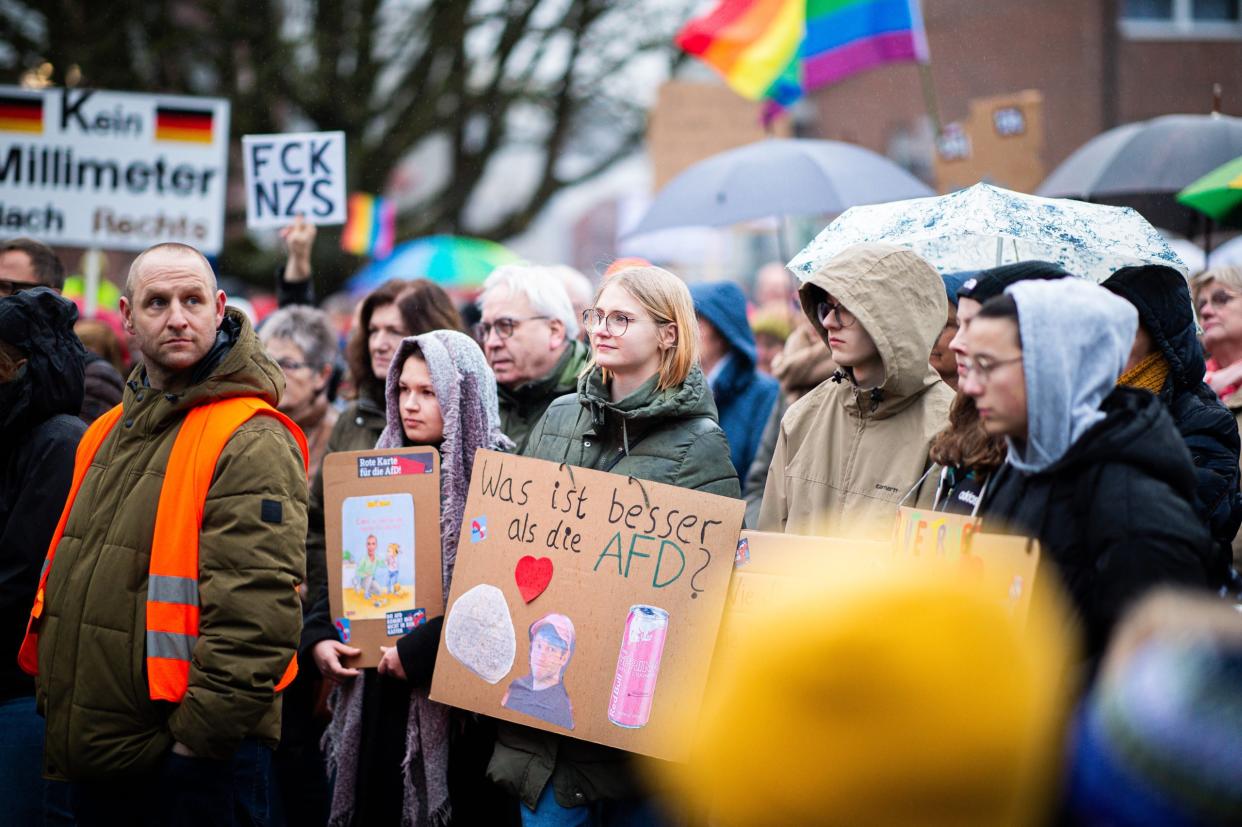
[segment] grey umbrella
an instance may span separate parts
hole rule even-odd
[[[935,195],[934,191],[894,162],[862,147],[838,141],[799,139],[767,139],[713,156],[687,168],[659,192],[645,215],[625,236],[685,226],[723,226],[766,217],[835,214],[854,206]]]
[[[1035,193],[1040,196],[1064,197],[1134,208],[1153,224],[1189,235],[1203,222],[1199,214],[1177,203],[1176,196],[1180,190],[1212,170],[1242,154],[1242,119],[1214,113],[1210,115],[1169,115],[1117,127],[1093,138],[1073,153],[1049,175]]]

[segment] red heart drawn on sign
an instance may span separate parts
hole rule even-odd
[[[528,603],[532,601],[546,589],[553,575],[553,564],[550,558],[536,558],[527,554],[519,560],[515,569],[515,580],[524,601]]]

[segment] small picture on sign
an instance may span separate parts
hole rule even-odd
[[[470,527],[470,538],[472,543],[478,543],[487,538],[487,520],[486,516],[480,516],[471,520]]]
[[[342,603],[345,617],[353,620],[383,619],[390,614],[415,610],[414,517],[413,499],[409,494],[397,494],[346,498],[342,505]]]
[[[511,617],[503,592],[489,584],[479,584],[461,595],[449,608],[443,631],[445,646],[449,653],[465,667],[489,683],[496,684],[511,671],[516,654],[516,639]]]
[[[572,620],[564,614],[547,614],[530,626],[530,671],[510,684],[501,702],[504,707],[570,730],[574,728],[572,704],[564,685],[564,675],[574,652],[576,632]]]
[[[742,537],[738,542],[735,554],[735,567],[739,567],[744,565],[750,561],[749,538]]]
[[[415,628],[426,622],[426,610],[419,609],[388,613],[385,618],[387,636],[402,636],[411,632]]]
[[[334,620],[334,626],[342,643],[349,644],[351,639],[351,633],[350,622],[348,618],[338,618]]]
[[[635,605],[630,608],[626,621],[608,708],[608,719],[619,727],[634,729],[646,726],[650,719],[661,662],[668,629],[669,617],[665,610],[650,605]]]

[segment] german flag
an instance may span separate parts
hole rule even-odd
[[[156,125],[155,136],[157,140],[203,143],[211,143],[213,138],[213,111],[209,109],[203,110],[164,106],[158,106],[156,110]]]
[[[43,100],[41,95],[34,96],[0,95],[0,131],[35,133],[43,133]]]

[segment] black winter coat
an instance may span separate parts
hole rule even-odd
[[[1191,454],[1196,479],[1193,506],[1212,536],[1212,553],[1207,572],[1211,584],[1216,587],[1226,582],[1232,555],[1232,543],[1242,521],[1242,494],[1239,490],[1239,433],[1236,419],[1204,380],[1205,358],[1196,333],[1194,313],[1186,281],[1177,271],[1161,266],[1122,267],[1103,285],[1136,307],[1140,322],[1170,365],[1170,374],[1158,397],[1168,409],[1178,430]]]
[[[1107,418],[1083,434],[1060,460],[1041,473],[1027,474],[1006,463],[996,473],[980,508],[985,532],[1005,531],[1038,538],[1043,552],[1036,586],[1051,571],[1057,571],[1085,630],[1088,656],[1094,660],[1104,649],[1113,626],[1127,605],[1150,587],[1162,583],[1204,586],[1211,543],[1207,530],[1193,512],[1196,478],[1189,454],[1162,403],[1145,391],[1118,387],[1100,405]]]
[[[48,289],[40,288],[0,299],[0,339],[21,350],[28,360],[24,370],[14,380],[0,385],[0,701],[34,694],[34,681],[19,670],[16,662],[44,560],[71,483],[76,447],[86,427],[77,416],[83,399],[85,351],[72,330],[77,308]]]

